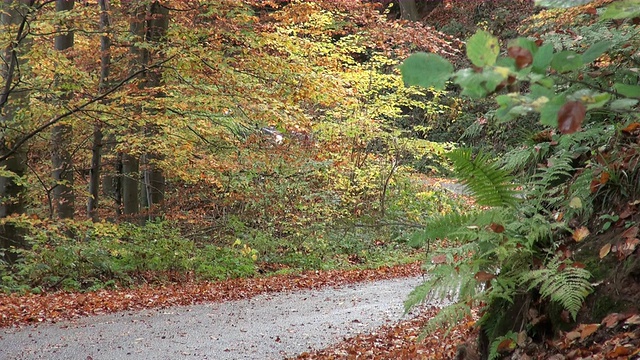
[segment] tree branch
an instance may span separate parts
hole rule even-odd
[[[23,145],[29,140],[41,132],[59,122],[65,118],[82,110],[86,107],[94,103],[101,101],[130,81],[139,75],[151,69],[159,67],[176,57],[177,56],[173,56],[164,60],[141,69],[131,74],[107,91],[100,95],[89,100],[82,104],[71,109],[64,113],[57,116],[33,130],[18,141],[17,141],[13,147],[0,157],[0,162],[7,160],[11,156]]]

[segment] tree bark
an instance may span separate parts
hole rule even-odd
[[[0,96],[0,126],[2,130],[0,138],[0,155],[10,154],[11,148],[11,143],[18,134],[14,134],[7,130],[14,127],[14,118],[20,109],[28,109],[29,91],[13,87],[20,81],[18,69],[27,65],[21,56],[28,51],[30,44],[27,34],[27,20],[30,9],[34,2],[33,0],[4,0],[0,6],[0,26],[3,31],[11,33],[15,32],[14,41],[4,47],[0,53],[1,62],[0,71],[3,81]],[[0,219],[16,214],[20,214],[25,211],[24,188],[17,180],[26,173],[26,152],[20,148],[5,160],[0,163],[0,168],[4,166],[4,172],[0,178]],[[0,226],[0,259],[12,264],[17,258],[17,254],[7,250],[26,247],[23,231],[9,222],[3,226]]]
[[[144,205],[147,209],[147,214],[148,220],[152,220],[155,214],[153,207],[162,203],[164,199],[164,190],[165,184],[164,173],[157,165],[157,161],[162,160],[162,156],[154,152],[143,154],[142,161],[145,166],[143,175],[144,185],[143,197]],[[163,6],[157,0],[151,4],[149,12],[149,19],[147,22],[146,41],[157,44],[166,40],[166,36],[169,22],[169,10]],[[148,72],[144,83],[145,88],[156,88],[162,86],[162,68],[157,68]],[[152,139],[158,135],[159,131],[158,127],[153,124],[149,124],[145,130],[147,136]],[[165,96],[161,91],[155,91],[156,98]],[[147,61],[151,61],[151,53],[147,57]],[[162,53],[158,52],[158,57],[162,57]],[[156,112],[159,110],[152,110]]]
[[[65,124],[59,124],[52,127],[51,145],[52,157],[53,177],[55,182],[53,190],[53,197],[57,215],[60,218],[73,218],[75,207],[74,179],[72,159],[72,155],[70,151],[73,133],[71,125]],[[72,48],[74,44],[74,36],[73,31],[62,32],[62,28],[57,30],[61,32],[55,36],[55,50],[62,51]],[[56,0],[56,11],[60,12],[73,10],[74,5],[74,0]],[[61,101],[67,101],[72,94],[64,92],[61,96]]]
[[[416,4],[416,0],[399,0],[399,4],[401,13],[401,18],[407,20],[412,21],[416,21],[420,19],[418,9]]]
[[[99,121],[94,124],[93,136],[92,155],[89,185],[89,197],[87,203],[87,215],[95,222],[99,220],[97,210],[99,202],[99,190],[100,186],[103,139],[102,125]],[[101,93],[109,88],[110,81],[109,77],[111,64],[110,50],[111,46],[111,41],[109,33],[110,29],[110,17],[109,19],[110,4],[109,0],[98,0],[101,11],[100,20],[100,29],[103,33],[100,38],[101,42],[101,66],[99,88]]]

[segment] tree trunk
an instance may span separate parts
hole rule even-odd
[[[53,192],[53,197],[58,218],[73,218],[74,214],[75,193],[73,188],[74,180],[72,165],[72,155],[70,151],[72,136],[72,125],[60,124],[52,127],[51,145],[52,157],[53,177],[55,182]],[[74,35],[72,31],[62,32],[55,36],[55,49],[59,51],[63,51],[73,47],[74,43]],[[74,0],[56,0],[56,12],[69,11],[73,9],[74,5]],[[61,101],[65,101],[69,99],[72,94],[64,93],[61,97]]]
[[[126,154],[122,154],[122,179],[121,177],[123,212],[124,215],[134,215],[139,213],[139,190],[138,186],[139,182],[139,162],[137,156]]]
[[[148,211],[148,219],[152,220],[155,214],[153,212],[153,205],[159,205],[164,199],[164,187],[165,181],[163,171],[157,165],[157,161],[162,159],[161,155],[152,152],[142,155],[142,161],[144,165],[143,179],[145,188],[143,192],[144,205]],[[146,41],[157,44],[166,40],[166,36],[169,22],[169,10],[163,6],[157,1],[151,4],[149,12],[150,15],[147,21]],[[156,68],[146,73],[146,80],[144,83],[145,88],[156,88],[162,85],[162,68]],[[158,135],[159,129],[153,124],[149,124],[145,130],[147,136],[152,139]],[[156,91],[155,97],[161,97],[165,95],[160,91]],[[151,62],[151,54],[148,54],[146,61]],[[159,52],[158,57],[163,56]]]
[[[94,126],[93,137],[92,155],[89,186],[89,196],[87,204],[87,215],[95,222],[99,220],[97,209],[99,202],[99,193],[101,173],[102,150],[103,146],[102,140],[103,138],[102,126],[100,122],[96,122]],[[101,42],[101,67],[99,87],[101,94],[109,88],[110,81],[109,76],[111,63],[110,52],[111,42],[110,35],[106,32],[110,31],[110,20],[109,15],[110,5],[109,0],[98,0],[101,11],[100,20],[100,29],[103,33],[100,38]]]
[[[0,5],[0,25],[5,32],[15,33],[11,44],[3,44],[4,48],[0,53],[1,62],[0,69],[3,82],[0,97],[0,125],[3,130],[0,139],[0,155],[13,154],[0,163],[0,168],[5,167],[0,179],[0,219],[16,214],[20,214],[25,211],[24,188],[17,180],[25,174],[27,157],[25,152],[22,148],[15,150],[10,147],[14,136],[21,135],[12,133],[6,129],[17,128],[14,117],[20,109],[28,109],[29,91],[12,91],[19,80],[19,75],[16,71],[17,67],[25,68],[25,61],[19,57],[30,48],[30,42],[27,38],[27,20],[29,9],[33,4],[32,0],[15,1],[11,0],[4,0]],[[0,227],[0,259],[12,264],[18,256],[13,252],[6,251],[15,248],[24,248],[26,245],[22,231],[10,222]]]
[[[420,18],[418,10],[416,3],[416,0],[399,0],[399,4],[401,13],[401,18],[407,20],[412,21],[416,21]]]

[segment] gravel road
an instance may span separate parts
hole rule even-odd
[[[323,348],[355,334],[369,332],[386,323],[398,321],[403,316],[402,303],[410,291],[421,282],[421,278],[406,278],[349,285],[345,287],[289,292],[259,296],[245,300],[87,317],[72,321],[29,327],[0,329],[0,360],[21,359],[109,360],[124,359],[280,359],[314,349]]]

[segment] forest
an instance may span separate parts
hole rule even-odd
[[[365,334],[327,349],[301,354],[300,359],[632,359],[640,355],[640,0],[218,0],[84,0],[5,0],[0,7],[0,328],[102,313],[250,297],[256,294],[419,275],[424,279],[405,300],[405,311],[421,315],[373,334]],[[228,289],[219,294],[202,291],[206,283]]]

